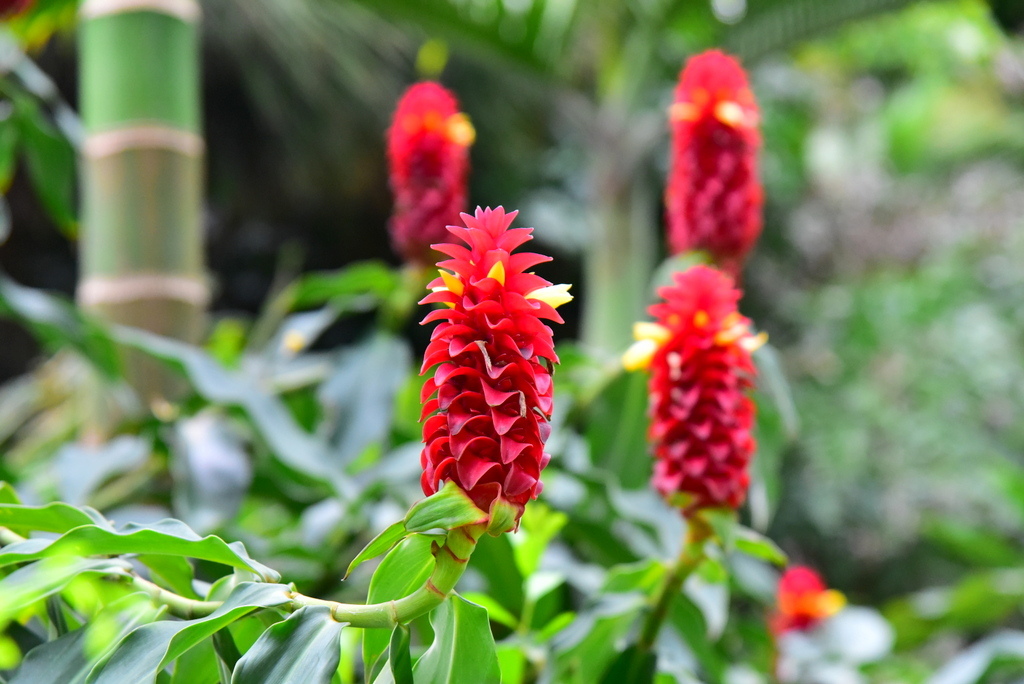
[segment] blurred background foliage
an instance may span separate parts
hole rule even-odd
[[[870,674],[877,681],[916,681],[955,658],[941,682],[998,681],[1020,671],[1024,599],[1024,308],[1024,14],[1015,0],[846,0],[579,1],[569,0],[214,0],[204,3],[204,124],[208,142],[207,253],[216,288],[211,334],[204,350],[123,332],[117,339],[166,359],[189,377],[195,393],[183,405],[143,411],[108,369],[110,340],[81,328],[74,312],[21,286],[72,293],[75,284],[73,170],[75,79],[72,1],[44,0],[36,13],[10,23],[32,60],[7,43],[0,52],[0,186],[7,195],[0,222],[0,313],[0,379],[0,470],[38,498],[88,503],[125,519],[153,519],[173,512],[201,532],[220,531],[312,593],[331,592],[358,544],[396,518],[417,495],[419,382],[412,372],[426,333],[389,313],[403,288],[384,228],[390,208],[382,141],[395,100],[418,77],[437,77],[458,93],[478,132],[472,152],[471,203],[517,207],[556,262],[542,274],[556,282],[584,282],[559,334],[564,365],[546,513],[526,523],[526,542],[495,541],[481,550],[479,588],[503,582],[507,632],[534,645],[550,642],[563,593],[655,581],[607,567],[669,553],[679,530],[665,530],[654,497],[645,497],[644,381],[610,372],[610,354],[580,345],[580,308],[601,306],[605,286],[648,292],[648,277],[662,257],[660,188],[668,160],[664,115],[679,68],[689,54],[719,44],[743,56],[763,111],[766,227],[745,275],[744,310],[774,342],[761,398],[760,453],[748,517],[797,560],[816,566],[855,603],[879,607],[897,630],[897,651]],[[724,673],[729,661],[767,662],[765,635],[749,639],[766,600],[764,573],[739,569],[740,617],[713,651],[696,654],[706,671]],[[610,198],[626,198],[633,251],[621,254],[624,279],[587,270],[588,249],[602,239],[600,210]],[[519,547],[538,535],[541,552],[560,529],[541,567],[561,568],[561,580],[538,584]],[[88,422],[120,435],[103,445],[80,428]],[[361,596],[370,575],[358,575],[340,595]],[[772,399],[773,362],[789,380]],[[37,340],[64,350],[42,363]]]

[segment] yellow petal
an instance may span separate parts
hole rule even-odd
[[[740,339],[739,343],[741,347],[749,353],[751,354],[768,342],[768,336],[766,332],[761,332],[756,335],[748,335]]]
[[[708,313],[702,310],[698,310],[694,315],[693,321],[696,326],[701,328],[705,326],[709,323],[709,318]]]
[[[660,345],[652,339],[642,339],[634,343],[623,355],[622,360],[624,368],[628,371],[634,371],[648,368],[654,355],[658,350]]]
[[[464,293],[464,286],[460,278],[444,270],[439,269],[440,276],[444,282],[447,289],[460,296]]]
[[[282,340],[282,345],[284,349],[292,353],[297,353],[303,350],[307,344],[307,339],[303,334],[296,330],[291,330],[286,332]]]
[[[537,289],[524,296],[528,299],[532,299],[544,302],[555,308],[572,301],[573,296],[567,292],[571,288],[571,284],[558,284]]]
[[[449,141],[455,144],[465,147],[472,145],[475,140],[475,130],[467,115],[463,113],[457,113],[447,118],[446,125],[446,135]]]
[[[487,275],[488,278],[493,278],[503,285],[505,284],[505,279],[506,275],[505,268],[502,262],[498,261],[492,266]]]
[[[819,616],[826,617],[836,614],[846,605],[846,597],[840,592],[836,590],[828,590],[819,595],[817,607]]]
[[[715,106],[714,115],[718,120],[724,124],[735,128],[744,125],[746,118],[743,108],[737,103],[733,101],[724,101],[719,103]]]
[[[636,340],[643,340],[647,339],[652,340],[660,344],[667,342],[671,336],[671,331],[666,327],[656,323],[650,322],[636,322],[633,328],[633,335]]]
[[[671,105],[669,109],[669,120],[674,122],[677,121],[695,121],[699,115],[699,109],[692,102],[676,102]]]

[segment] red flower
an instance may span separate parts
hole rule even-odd
[[[747,394],[756,372],[750,353],[764,341],[764,334],[754,337],[749,330],[750,321],[737,312],[736,305],[741,295],[730,277],[708,266],[696,266],[674,276],[674,285],[659,289],[663,301],[649,307],[656,323],[638,323],[634,331],[638,341],[626,354],[623,361],[628,369],[649,368],[651,374],[649,383],[651,423],[649,435],[656,461],[652,483],[669,501],[682,505],[687,516],[698,509],[714,507],[738,507],[744,500],[749,482],[748,465],[756,444],[751,433],[756,408]]]
[[[670,113],[670,123],[672,138],[670,174],[665,196],[669,243],[673,254],[694,250],[706,250],[719,267],[737,277],[749,252],[761,231],[763,195],[757,172],[757,151],[760,145],[757,106],[743,70],[736,59],[713,49],[691,58],[682,72]]]
[[[457,100],[447,89],[434,82],[421,82],[409,88],[399,102],[388,135],[388,155],[390,170],[390,185],[395,197],[394,210],[389,225],[393,247],[407,261],[418,264],[428,264],[435,260],[430,244],[448,240],[446,225],[458,222],[460,212],[466,208],[468,161],[468,149],[475,137],[475,132],[466,115],[460,112]]]
[[[813,570],[804,566],[793,566],[786,570],[779,581],[777,600],[777,610],[770,620],[770,631],[777,637],[789,631],[804,631],[816,627],[822,620],[835,614],[845,605],[845,598],[841,592],[828,589],[820,576]]]
[[[551,258],[534,253],[510,253],[531,238],[532,228],[508,228],[518,212],[505,213],[501,207],[461,215],[465,226],[449,226],[450,233],[468,245],[436,244],[432,247],[452,258],[439,263],[440,276],[429,285],[434,291],[420,303],[444,303],[446,307],[430,312],[422,323],[440,321],[427,348],[421,372],[437,366],[423,388],[423,437],[425,445],[421,456],[423,492],[434,494],[444,481],[455,481],[483,511],[500,499],[517,508],[516,522],[527,503],[541,492],[540,473],[551,457],[544,452],[552,406],[552,364],[557,363],[551,330],[541,319],[563,322],[554,308],[572,299],[565,284],[555,286],[526,270]]]
[[[27,11],[33,4],[35,0],[0,0],[0,19],[8,19]]]

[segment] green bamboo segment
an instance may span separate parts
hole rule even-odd
[[[193,0],[87,0],[81,5],[79,34],[81,114],[87,134],[83,148],[79,302],[112,322],[190,341],[201,336],[208,295],[203,259],[201,225],[204,147],[200,132],[198,7]],[[134,352],[126,352],[128,379],[144,398],[150,401],[175,395],[178,386],[162,367]]]
[[[83,20],[79,33],[81,44],[81,116],[89,132],[122,127],[126,122],[137,121],[159,122],[174,128],[195,132],[199,130],[199,67],[197,58],[199,47],[196,26],[177,17],[150,11],[127,11]]]

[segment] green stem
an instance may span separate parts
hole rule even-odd
[[[424,585],[408,596],[389,602],[362,605],[341,603],[307,596],[297,592],[292,593],[292,602],[280,608],[292,612],[304,606],[327,606],[336,620],[360,628],[391,628],[408,622],[436,608],[450,595],[464,571],[480,537],[486,529],[486,525],[473,525],[450,530],[444,545],[436,548],[434,570]],[[208,616],[222,605],[222,601],[206,601],[187,598],[161,587],[150,581],[136,575],[130,575],[128,581],[133,588],[149,595],[154,602],[167,607],[170,614],[188,620]],[[9,545],[26,539],[6,528],[0,527],[0,545]],[[119,581],[124,576],[112,578]]]
[[[687,535],[679,555],[670,568],[654,600],[652,608],[647,614],[640,633],[637,644],[638,664],[640,658],[652,650],[662,626],[667,616],[673,600],[680,592],[685,579],[698,567],[705,557],[704,544],[711,532],[703,521],[694,516],[689,519]]]

